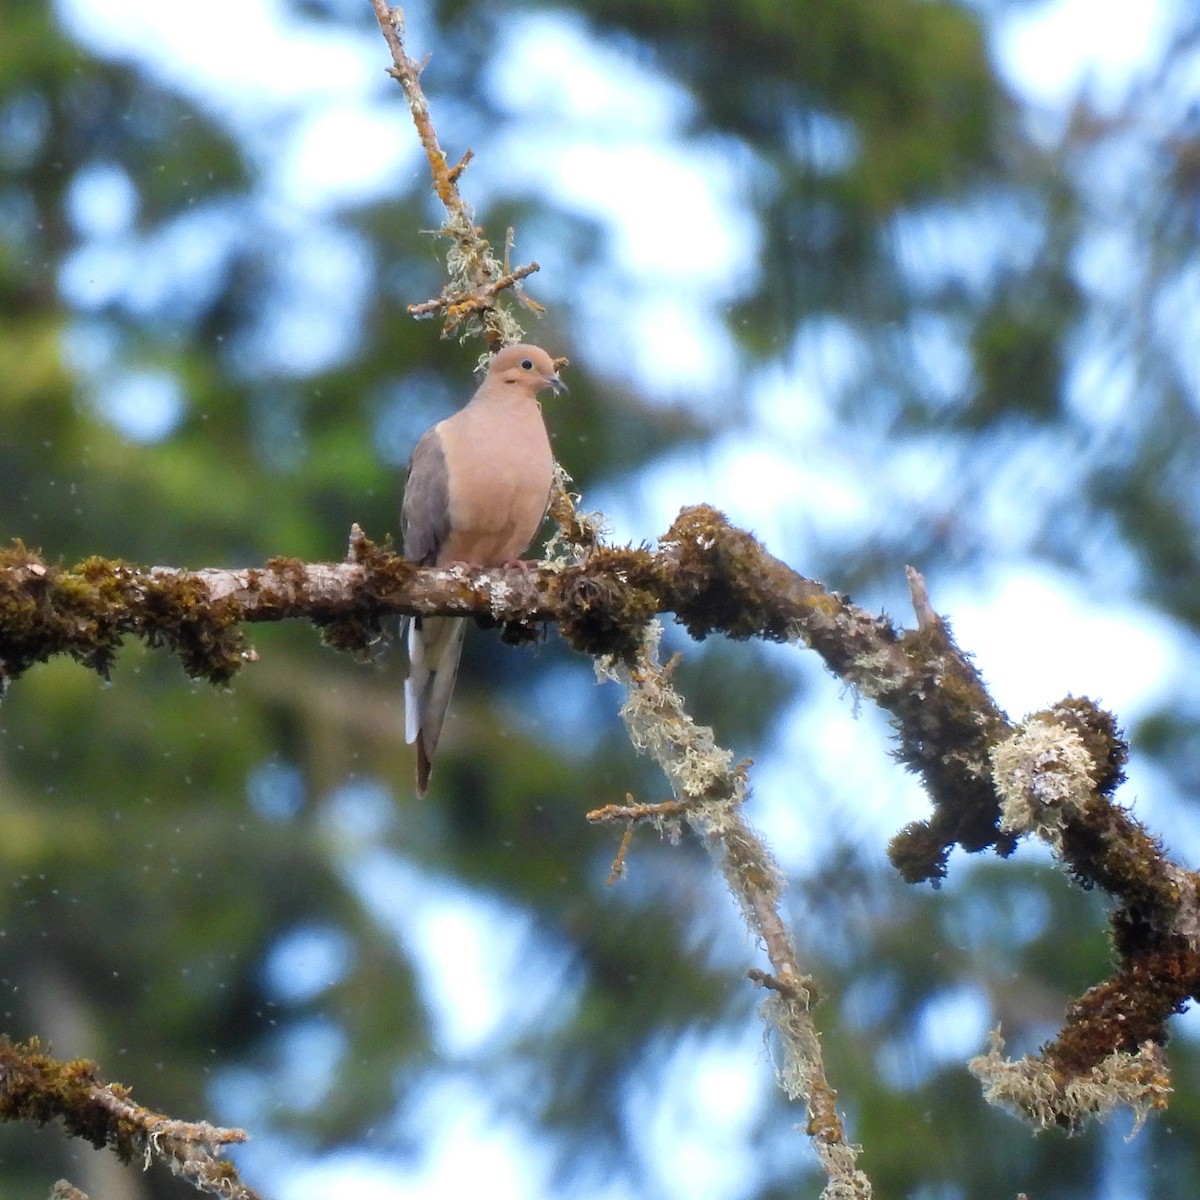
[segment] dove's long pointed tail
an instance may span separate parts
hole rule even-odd
[[[416,791],[419,798],[427,792],[433,761],[454,686],[466,627],[464,619],[447,617],[425,617],[411,619],[408,630],[409,672],[405,685],[406,740],[417,747]]]

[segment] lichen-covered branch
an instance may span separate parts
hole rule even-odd
[[[107,671],[124,636],[134,636],[177,653],[190,675],[222,683],[254,658],[240,625],[288,619],[311,619],[338,648],[364,649],[376,638],[379,620],[386,614],[471,615],[504,625],[513,640],[542,622],[557,622],[566,641],[587,654],[627,656],[637,651],[647,619],[672,610],[697,638],[720,632],[737,638],[805,636],[846,679],[895,695],[924,677],[924,668],[909,656],[888,620],[865,613],[774,559],[750,535],[731,527],[717,510],[700,506],[683,510],[656,550],[592,544],[576,562],[550,561],[537,570],[455,568],[421,569],[354,532],[347,562],[314,564],[279,557],[252,569],[181,570],[93,558],[65,570],[18,543],[0,554],[0,669],[9,680],[52,655],[67,654],[101,672]],[[573,517],[587,541],[596,538],[587,523]]]
[[[1111,715],[1084,698],[1070,698],[1031,716],[992,750],[993,783],[1001,805],[1001,828],[1012,834],[1036,836],[1047,843],[1068,873],[1085,887],[1100,886],[1117,902],[1110,920],[1118,963],[1113,975],[1071,1004],[1063,1030],[1037,1054],[1014,1063],[1001,1060],[999,1038],[990,1053],[971,1063],[988,1092],[1038,1126],[1054,1123],[1074,1129],[1090,1116],[1102,1116],[1118,1103],[1132,1108],[1139,1123],[1150,1110],[1164,1106],[1170,1089],[1160,1046],[1167,1039],[1166,1022],[1200,992],[1200,889],[1197,875],[1169,861],[1157,839],[1111,797],[1122,781],[1127,748]]]
[[[986,1101],[1009,1110],[1039,1130],[1061,1127],[1076,1132],[1090,1119],[1104,1119],[1120,1106],[1133,1111],[1136,1131],[1151,1112],[1166,1107],[1171,1088],[1163,1053],[1155,1041],[1148,1040],[1132,1051],[1113,1052],[1085,1070],[1072,1073],[1058,1073],[1043,1055],[1023,1057],[1016,1061],[1003,1058],[1004,1041],[996,1031],[989,1052],[970,1061],[969,1068],[982,1084]]]
[[[244,1142],[247,1135],[241,1130],[174,1120],[132,1102],[128,1087],[104,1082],[94,1064],[86,1060],[58,1061],[43,1053],[36,1039],[21,1045],[0,1037],[0,1120],[34,1121],[40,1125],[59,1118],[70,1135],[84,1139],[98,1148],[111,1147],[125,1163],[138,1158],[147,1166],[157,1160],[200,1191],[236,1200],[258,1200],[256,1193],[241,1182],[235,1167],[221,1155],[222,1148]],[[75,1190],[65,1183],[57,1186],[64,1197]]]
[[[848,1140],[825,1069],[821,1045],[811,1011],[813,997],[810,981],[801,973],[794,945],[779,912],[782,878],[767,848],[740,811],[748,793],[745,765],[735,765],[732,753],[716,744],[711,728],[697,725],[687,713],[682,700],[657,656],[661,626],[654,620],[645,627],[643,639],[633,655],[600,659],[597,673],[622,685],[628,694],[621,713],[634,746],[653,757],[666,775],[677,801],[657,806],[626,806],[631,819],[685,820],[712,853],[751,930],[762,940],[774,974],[755,971],[750,976],[769,991],[762,1013],[780,1040],[779,1081],[790,1098],[805,1103],[808,1115],[806,1126],[826,1175],[825,1200],[870,1200],[871,1183],[857,1165],[858,1148]],[[613,820],[612,810],[597,810],[592,819]]]
[[[53,1184],[50,1193],[50,1200],[89,1200],[88,1195],[65,1179],[60,1179]]]

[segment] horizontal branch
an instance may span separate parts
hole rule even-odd
[[[106,673],[124,636],[135,636],[178,653],[188,674],[221,683],[255,657],[238,628],[241,624],[292,619],[312,620],[340,648],[364,649],[376,639],[380,619],[388,615],[454,615],[506,625],[516,641],[539,624],[555,621],[567,642],[586,654],[626,657],[636,652],[646,620],[669,611],[698,639],[717,632],[736,638],[762,637],[783,642],[801,636],[822,653],[835,671],[877,694],[897,695],[926,672],[913,663],[887,618],[871,616],[769,555],[749,534],[731,527],[717,510],[702,506],[684,509],[657,549],[596,546],[581,565],[540,564],[533,568],[421,568],[354,532],[346,562],[313,564],[277,557],[256,568],[186,570],[91,558],[68,570],[52,565],[20,543],[0,554],[0,670],[9,681],[33,664],[62,653]]]

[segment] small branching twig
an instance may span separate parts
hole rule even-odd
[[[485,315],[494,305],[494,299],[500,291],[513,287],[522,279],[540,269],[538,262],[531,262],[467,293],[445,295],[417,304],[409,305],[407,310],[410,315],[418,319],[424,319],[444,313],[444,331],[446,335],[454,335],[465,320],[474,315]]]
[[[627,796],[627,803],[623,805],[610,804],[586,813],[586,819],[590,822],[598,824],[619,823],[649,823],[659,826],[666,820],[677,818],[687,813],[687,803],[680,801],[666,801],[654,803],[636,803],[631,796]]]
[[[585,819],[595,824],[622,824],[626,826],[607,881],[610,886],[624,876],[627,855],[632,843],[635,825],[642,823],[650,824],[673,839],[678,836],[681,819],[686,815],[687,805],[679,801],[667,801],[647,804],[635,802],[632,795],[627,794],[627,802],[623,805],[610,804],[588,812]]]

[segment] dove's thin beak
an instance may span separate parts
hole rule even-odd
[[[569,390],[565,382],[556,374],[553,374],[548,377],[548,383],[554,392],[559,395],[566,394]]]

